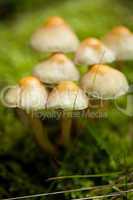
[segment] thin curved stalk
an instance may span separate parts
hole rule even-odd
[[[48,137],[47,128],[43,126],[41,120],[32,114],[31,113],[27,113],[24,111],[18,108],[16,108],[16,111],[23,124],[28,127],[30,123],[32,129],[33,129],[34,134],[37,142],[38,144],[41,148],[42,149],[46,152],[50,153],[51,154],[56,154],[56,153],[55,149],[53,145],[50,141]]]
[[[37,118],[29,114],[28,116],[29,120],[34,132],[37,142],[42,149],[47,152],[53,154],[57,153],[56,152],[54,148],[52,143],[50,141],[48,137],[47,129],[45,126],[44,128],[39,118]]]

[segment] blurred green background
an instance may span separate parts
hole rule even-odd
[[[20,121],[18,117],[14,111],[0,106],[0,199],[5,198],[53,191],[87,187],[99,185],[112,184],[109,188],[105,188],[82,192],[73,192],[68,194],[57,196],[34,198],[37,199],[62,199],[82,198],[88,195],[100,195],[118,191],[116,184],[122,184],[133,180],[132,172],[133,160],[133,118],[125,115],[118,111],[112,101],[107,112],[108,117],[98,120],[91,119],[87,120],[81,119],[83,126],[78,137],[73,141],[73,147],[68,150],[63,150],[59,158],[55,160],[48,155],[43,154],[40,149],[36,144],[29,126],[24,126]],[[32,32],[44,22],[49,16],[58,15],[64,18],[73,28],[81,40],[88,36],[92,36],[100,38],[109,31],[113,26],[120,25],[125,25],[133,31],[133,2],[122,0],[76,0],[58,0],[54,1],[50,0],[0,0],[0,86],[1,90],[5,85],[11,84],[15,84],[20,78],[31,74],[33,66],[39,61],[43,59],[45,55],[33,51],[30,47],[29,42]],[[51,176],[72,175],[75,174],[101,174],[100,177],[81,179],[77,178],[59,181],[53,181],[49,182],[45,180]],[[131,84],[133,80],[133,61],[128,62],[124,62],[122,70]],[[133,199],[132,193],[129,193],[127,196],[115,198],[118,199]],[[111,175],[110,173],[118,171],[122,172],[122,174]],[[58,128],[54,128],[54,134],[58,133]],[[110,176],[101,175],[106,172]],[[112,65],[116,68],[116,63]]]

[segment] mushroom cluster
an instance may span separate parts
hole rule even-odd
[[[32,76],[23,78],[18,85],[8,90],[5,96],[6,105],[10,107],[17,107],[29,112],[40,110],[60,110],[63,112],[61,126],[62,129],[60,142],[67,146],[70,142],[70,136],[72,121],[72,119],[65,117],[64,113],[68,111],[72,112],[76,110],[80,111],[88,108],[88,102],[90,97],[106,100],[118,98],[118,97],[127,93],[129,87],[127,80],[123,73],[105,64],[114,62],[117,59],[130,59],[133,54],[133,35],[126,27],[117,27],[100,41],[99,39],[90,37],[86,39],[80,44],[79,40],[68,24],[60,17],[50,17],[45,24],[42,25],[33,35],[31,39],[31,46],[35,50],[51,54],[48,58],[34,66]],[[38,137],[39,142],[45,149],[53,151],[53,147],[48,138],[47,134],[44,135],[48,145],[46,146],[41,133]],[[87,66],[92,66],[80,79],[80,74],[76,65]],[[72,61],[65,53],[75,52],[74,61]]]

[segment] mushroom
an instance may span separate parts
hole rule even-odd
[[[109,48],[115,53],[117,61],[118,60],[129,60],[133,59],[133,33],[127,28],[123,26],[118,26],[114,28],[113,29],[113,30],[106,35],[105,36],[103,39],[104,44]]]
[[[80,77],[79,71],[78,71],[73,62],[66,57],[63,53],[57,53],[53,55],[49,58],[49,59],[38,64],[37,65],[33,70],[33,75],[37,77],[38,79],[44,83],[49,84],[57,84],[61,81],[69,80],[72,81],[78,81]]]
[[[84,40],[79,47],[76,53],[75,59],[75,63],[77,64],[84,65],[92,65],[101,63],[110,63],[114,61],[115,59],[114,53],[108,48],[99,40],[95,38],[88,38]]]
[[[20,89],[19,85],[15,85],[15,86],[6,87],[3,91],[2,97],[3,95],[2,99],[1,97],[3,104],[7,107],[12,108],[16,108],[19,102],[20,93]]]
[[[49,95],[47,103],[47,108],[52,109],[60,109],[65,111],[63,112],[69,111],[71,112],[76,110],[78,111],[86,109],[88,106],[88,100],[82,89],[81,89],[74,83],[70,81],[62,81],[64,82],[60,82],[52,91]],[[61,141],[66,145],[68,145],[70,141],[70,135],[72,119],[70,117],[66,117],[64,112],[62,119],[62,130]]]
[[[114,99],[120,96],[125,94],[128,90],[129,88],[127,80],[123,73],[111,67],[106,65],[98,64],[99,65],[95,65],[82,77],[81,82],[81,88],[90,96],[94,97],[98,99],[103,99],[105,100],[110,99]]]
[[[20,83],[14,87],[9,88],[6,92],[5,90],[5,99],[4,97],[5,105],[8,107],[15,107],[23,110],[27,112],[26,113],[34,130],[37,141],[41,147],[51,153],[54,153],[54,149],[48,138],[48,136],[46,130],[44,130],[41,123],[39,119],[34,116],[33,117],[33,112],[37,111],[41,109],[41,110],[46,108],[46,104],[48,95],[48,93],[46,89],[36,77],[30,76],[31,77],[26,77],[20,80]]]
[[[79,41],[77,37],[66,22],[61,18],[57,16],[53,16],[55,17],[50,17],[47,22],[40,27],[33,35],[31,41],[31,46],[36,50],[43,52],[75,52],[77,48],[79,45]]]
[[[26,110],[27,111],[32,110],[30,111],[36,110],[45,109],[45,107],[48,95],[46,88],[43,86],[37,78],[30,76],[32,77],[28,77],[24,78],[20,81],[20,85],[21,89],[20,98],[19,107]]]
[[[7,106],[8,107],[17,107],[26,110],[26,112],[33,111],[41,109],[44,109],[46,104],[48,94],[46,89],[40,82],[37,78],[30,76],[31,77],[26,77],[20,80],[20,81],[19,85],[13,86],[7,88],[7,92],[5,93],[5,97],[4,99]]]

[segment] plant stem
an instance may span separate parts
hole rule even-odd
[[[17,108],[16,109],[17,115],[18,115],[21,121],[24,125],[28,127],[30,122],[30,124],[34,132],[34,134],[36,138],[37,142],[41,148],[42,149],[46,152],[53,154],[57,153],[56,152],[53,146],[48,137],[48,135],[46,127],[43,127],[43,126],[40,119],[34,116],[33,115],[33,114],[26,113],[24,110]]]

